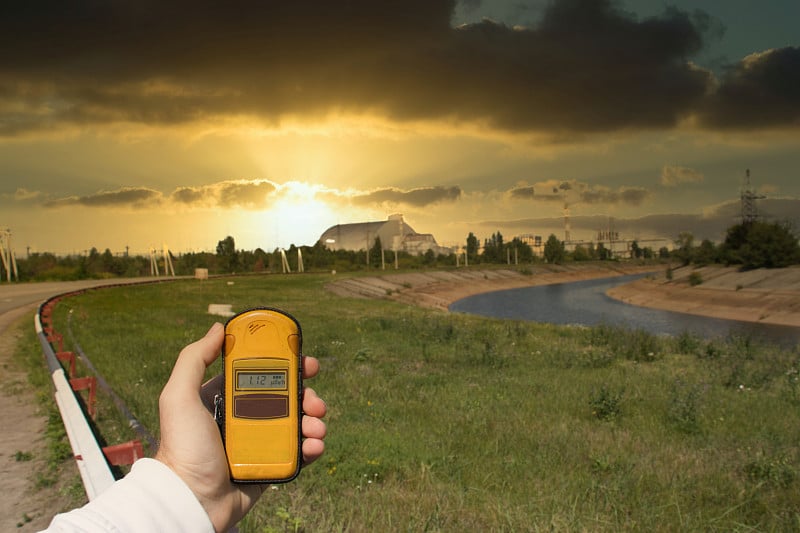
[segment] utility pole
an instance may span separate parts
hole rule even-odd
[[[5,269],[7,276],[7,281],[11,282],[12,275],[18,282],[19,280],[16,259],[12,244],[10,229],[7,228],[0,230],[0,257],[2,260],[2,268]],[[0,279],[2,279],[2,269],[0,269]]]
[[[163,253],[164,267],[165,275],[175,277],[175,273],[173,265],[171,259],[171,255],[168,248],[165,243],[163,246]]]
[[[149,251],[150,259],[150,272],[151,276],[158,277],[161,275],[159,270],[156,252],[155,248],[151,246]]]
[[[280,250],[282,269],[283,274],[284,273],[291,273],[291,271],[287,258],[285,251],[282,247]]]
[[[750,180],[750,169],[746,169],[746,173],[745,182],[741,192],[741,217],[744,224],[752,223],[758,219],[758,215],[756,205],[756,200],[767,198],[762,195],[758,195],[752,190]]]

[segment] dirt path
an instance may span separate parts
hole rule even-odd
[[[37,306],[33,304],[4,313],[0,317],[0,366],[2,373],[0,379],[0,400],[3,406],[3,429],[0,433],[0,494],[0,531],[38,531],[48,525],[54,513],[62,509],[67,500],[59,494],[58,486],[37,488],[35,474],[43,469],[47,452],[45,436],[46,418],[39,412],[35,393],[31,388],[25,371],[12,361],[17,343],[21,335],[21,328],[28,327],[33,328],[33,316]]]
[[[37,531],[46,527],[56,512],[62,511],[69,500],[60,494],[60,486],[37,487],[36,473],[43,471],[47,444],[45,438],[46,417],[37,411],[36,390],[31,387],[24,369],[12,361],[23,328],[34,328],[33,316],[40,303],[52,296],[86,288],[119,283],[142,282],[142,278],[117,280],[88,280],[72,282],[20,283],[0,284],[0,403],[2,409],[0,437],[0,531]],[[78,471],[74,462],[66,462],[62,479],[74,478]],[[52,396],[52,388],[46,392]]]

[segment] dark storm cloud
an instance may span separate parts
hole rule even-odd
[[[83,196],[74,196],[66,197],[45,202],[45,207],[85,206],[86,207],[120,207],[141,208],[154,207],[161,203],[162,199],[162,193],[148,188],[140,187],[127,187],[114,191],[102,191],[94,194]]]
[[[667,9],[658,17],[640,19],[619,9],[612,0],[556,0],[549,4],[538,24],[528,29],[512,28],[489,20],[456,28],[450,26],[455,0],[374,0],[282,2],[214,1],[208,0],[113,2],[35,0],[4,4],[0,18],[0,135],[11,136],[61,125],[87,126],[120,122],[168,125],[227,115],[255,115],[272,122],[286,115],[321,116],[331,111],[376,113],[397,120],[477,121],[505,131],[589,132],[647,128],[668,128],[707,105],[713,109],[703,123],[721,127],[722,109],[747,114],[744,105],[757,98],[759,86],[778,92],[782,83],[771,78],[793,58],[765,57],[758,73],[734,75],[709,97],[712,75],[687,61],[702,48],[712,25],[708,14]],[[767,112],[755,125],[786,124],[785,116]],[[787,93],[782,106],[797,112],[797,100]]]
[[[189,207],[220,207],[224,208],[237,207],[249,209],[261,209],[269,206],[277,190],[277,186],[272,182],[265,180],[239,180],[235,181],[226,181],[204,186],[192,187],[181,187],[174,190],[170,195],[170,199],[177,204]]]
[[[475,9],[479,8],[482,3],[482,0],[460,0],[459,2],[464,8],[468,12],[474,11]]]
[[[266,180],[239,180],[237,181],[226,181],[199,187],[178,187],[167,198],[173,205],[192,208],[205,208],[212,207],[228,208],[261,209],[269,206],[278,186]],[[96,208],[110,207],[149,208],[166,205],[165,197],[161,192],[143,187],[126,187],[113,191],[105,191],[83,196],[72,196],[44,201],[42,205],[51,208],[71,206],[80,206]],[[37,199],[42,194],[36,193]],[[35,194],[26,191],[28,195]],[[17,197],[17,201],[23,200]]]
[[[259,208],[267,206],[271,195],[276,191],[276,186],[270,182],[264,181],[244,181],[242,182],[226,182],[218,185],[218,194],[217,198],[218,204],[222,207],[234,207],[238,206],[250,208]]]
[[[510,189],[507,194],[514,200],[530,200],[546,202],[564,202],[570,205],[583,204],[606,204],[610,205],[619,204],[630,206],[638,206],[651,197],[650,191],[641,187],[621,187],[615,190],[601,185],[593,185],[575,180],[557,182],[553,180],[533,186],[520,186]],[[539,193],[534,190],[538,187]]]
[[[707,126],[723,129],[728,128],[733,129],[760,128],[769,126],[800,127],[800,47],[786,47],[751,55],[730,68],[726,76],[722,79],[720,87],[710,96],[707,106],[703,108],[701,119]]]
[[[514,199],[526,200],[533,199],[536,195],[534,186],[519,186],[521,187],[516,187],[508,191],[509,196]]]
[[[5,192],[0,193],[0,209],[3,209],[7,206],[13,205],[19,207],[36,206],[42,204],[45,198],[45,194],[40,191],[33,191],[19,186],[13,193]]]
[[[674,187],[686,183],[696,183],[704,181],[704,175],[700,172],[694,169],[679,166],[665,165],[662,169],[660,177],[660,184],[665,187]]]
[[[638,206],[651,196],[649,191],[640,187],[621,187],[617,191],[604,187],[597,186],[580,192],[580,202],[588,204],[621,204],[631,206]]]
[[[199,187],[181,187],[172,192],[170,197],[175,203],[189,206],[204,203],[206,202],[209,196],[203,188]]]
[[[418,188],[405,191],[395,188],[382,188],[368,193],[356,195],[352,197],[352,201],[357,204],[363,205],[388,203],[389,204],[403,204],[418,207],[422,207],[441,202],[453,202],[459,199],[462,194],[461,188],[457,186],[449,187],[436,186]]]

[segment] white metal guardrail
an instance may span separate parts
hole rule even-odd
[[[123,283],[111,283],[53,296],[40,305],[34,318],[34,324],[55,388],[55,397],[82,480],[88,499],[92,500],[111,486],[115,481],[112,465],[128,465],[143,455],[141,441],[132,441],[114,446],[103,448],[93,430],[71,382],[72,376],[67,376],[52,343],[56,340],[62,345],[63,337],[54,333],[52,326],[52,315],[54,304],[64,297],[76,294],[82,290],[157,283],[175,281],[180,278],[172,277],[164,279],[137,280]],[[139,423],[115,395],[112,391],[108,391],[131,427],[154,448],[155,440]],[[102,386],[107,385],[100,375],[91,377]],[[89,361],[83,362],[93,370]],[[43,317],[47,323],[43,325]]]
[[[55,388],[55,397],[82,480],[87,495],[90,501],[111,486],[115,480],[114,476],[98,441],[91,428],[82,408],[46,335],[42,326],[40,315],[45,302],[34,316],[35,329],[40,341]]]

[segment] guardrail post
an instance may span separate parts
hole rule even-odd
[[[45,307],[42,309],[41,320],[42,324],[45,329],[52,327],[52,307]]]
[[[75,353],[71,352],[57,352],[56,355],[57,359],[62,362],[68,363],[68,376],[71,380],[75,375],[76,365],[76,358]]]
[[[95,416],[96,390],[96,378],[91,376],[89,377],[73,378],[69,380],[71,386],[73,391],[77,391],[88,390],[88,394],[87,411],[93,420]]]
[[[109,463],[114,466],[127,465],[131,465],[137,460],[145,456],[142,443],[138,439],[120,444],[104,447],[102,449],[105,456]]]
[[[57,352],[64,352],[63,336],[55,331],[52,327],[49,327],[44,329],[46,336],[47,340],[51,343],[57,342],[59,347]]]

